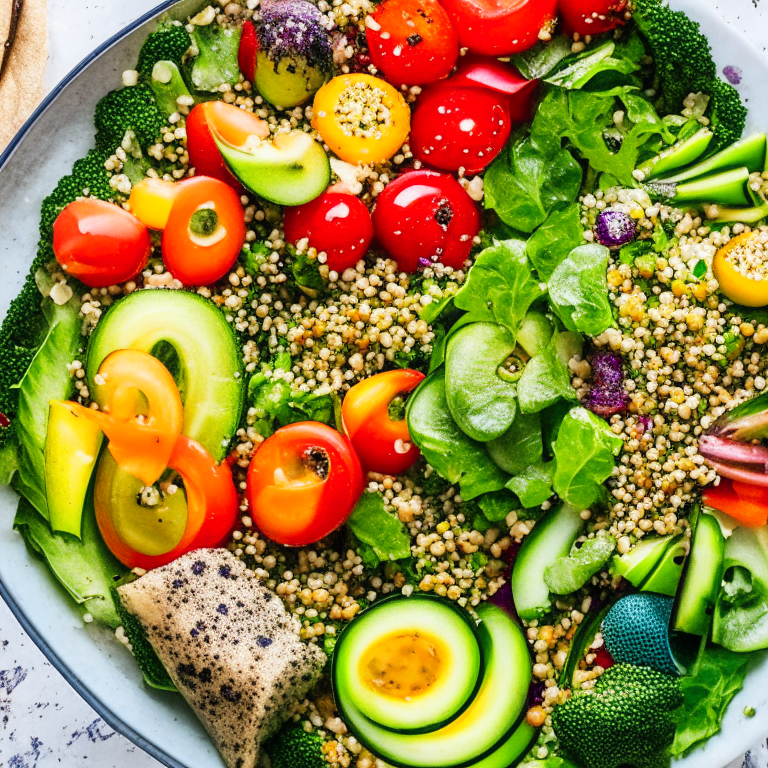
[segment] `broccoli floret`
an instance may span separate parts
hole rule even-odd
[[[692,20],[683,11],[673,11],[661,0],[633,0],[633,19],[650,44],[663,92],[666,109],[671,113],[679,113],[687,96],[690,92],[708,92],[708,87],[716,77],[716,66],[713,60],[708,40],[700,31],[700,25]]]
[[[605,671],[597,680],[593,689],[579,691],[568,701],[554,709],[552,716],[553,729],[561,744],[583,768],[616,768],[628,765],[638,768],[668,768],[670,761],[669,749],[674,739],[676,724],[676,710],[682,705],[683,699],[678,679],[648,668],[619,663]]]
[[[139,54],[137,68],[141,75],[150,78],[155,64],[159,61],[170,61],[181,67],[183,57],[192,45],[192,41],[184,26],[180,24],[167,24],[149,35],[143,45]]]
[[[282,729],[277,735],[266,744],[265,748],[270,757],[273,768],[325,768],[326,762],[322,749],[323,740],[315,731],[307,732],[299,725],[291,724]]]
[[[719,79],[714,79],[706,92],[710,95],[709,113],[713,135],[712,146],[718,149],[726,147],[740,139],[745,128],[747,112],[736,89],[731,85]]]
[[[150,87],[141,83],[135,86],[126,87],[109,93],[99,101],[96,107],[94,120],[96,129],[96,146],[100,151],[112,154],[120,145],[128,130],[134,133],[141,148],[145,150],[158,139],[166,122],[165,117],[160,113],[153,93]]]
[[[132,653],[143,675],[145,682],[151,687],[163,690],[173,691],[177,690],[163,665],[148,640],[144,628],[136,617],[125,609],[116,590],[113,590],[113,596],[125,635],[130,644]]]

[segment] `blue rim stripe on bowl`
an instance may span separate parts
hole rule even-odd
[[[189,768],[146,740],[114,714],[104,703],[90,692],[79,679],[56,654],[37,631],[0,579],[0,595],[22,627],[51,664],[64,678],[67,682],[97,713],[109,726],[168,768]],[[68,85],[92,63],[104,53],[144,24],[177,4],[178,0],[166,0],[129,24],[94,50],[69,72],[47,95],[20,129],[0,156],[0,172],[18,146],[41,115],[53,104],[64,89]]]

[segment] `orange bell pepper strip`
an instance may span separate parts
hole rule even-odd
[[[92,419],[96,420],[109,440],[108,448],[119,466],[149,485],[157,481],[168,465],[182,427],[183,415],[181,399],[175,381],[163,364],[146,352],[130,349],[115,351],[106,357],[96,378],[96,385],[101,390],[99,399],[104,404],[102,412],[83,408]],[[149,408],[143,407],[140,393]]]
[[[768,488],[721,478],[719,485],[705,489],[703,496],[704,503],[727,514],[744,526],[752,528],[765,526],[768,521]]]
[[[97,522],[103,539],[114,556],[128,567],[149,570],[165,565],[194,549],[217,547],[235,527],[239,509],[239,503],[230,468],[226,462],[217,465],[210,454],[197,442],[183,435],[179,435],[169,462],[169,468],[177,471],[183,479],[187,502],[187,518],[185,530],[178,544],[169,551],[160,555],[146,555],[128,546],[120,536],[113,520],[110,483],[111,477],[107,476],[105,484],[97,481],[94,497]]]

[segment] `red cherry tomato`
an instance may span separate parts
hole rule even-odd
[[[703,494],[703,500],[705,504],[726,513],[746,527],[763,527],[768,521],[768,488],[750,485],[740,482],[721,478],[719,485],[707,487]]]
[[[555,17],[556,0],[441,0],[458,32],[460,45],[468,48],[474,52],[498,56],[522,52],[536,44],[540,30]]]
[[[164,263],[173,276],[186,285],[199,286],[215,282],[227,274],[237,258],[245,241],[246,233],[243,207],[237,192],[224,182],[203,176],[197,176],[180,182],[162,238],[162,251]]]
[[[286,546],[302,546],[318,541],[338,528],[346,521],[364,490],[363,470],[351,442],[345,436],[328,426],[317,422],[300,422],[281,428],[260,446],[249,466],[246,493],[252,518],[261,532],[273,541]]]
[[[558,9],[562,18],[565,30],[569,34],[577,33],[581,35],[596,35],[613,29],[624,22],[623,14],[627,6],[627,0],[560,0]]]
[[[538,80],[526,80],[516,68],[495,58],[469,54],[460,59],[456,73],[449,80],[439,84],[439,87],[481,87],[506,96],[506,102],[512,123],[527,122],[532,118],[533,99],[538,87]]]
[[[251,134],[263,139],[269,136],[269,127],[267,122],[233,105],[220,101],[210,101],[195,106],[186,119],[187,146],[191,165],[195,167],[197,174],[221,180],[242,193],[243,187],[228,168],[213,138],[213,130],[217,133],[228,143],[241,148]]]
[[[485,169],[502,150],[511,132],[511,122],[504,95],[487,89],[477,88],[452,88],[449,80],[445,85],[439,84],[434,90],[427,88],[419,100],[412,119],[410,145],[415,157],[427,165],[441,170],[456,172],[463,166],[468,174],[476,174]]]
[[[64,271],[91,287],[104,287],[127,281],[134,277],[145,267],[152,249],[148,228],[131,214],[114,204],[94,199],[81,199],[73,202],[64,208],[53,224],[53,248],[56,259]]]
[[[449,75],[458,57],[459,51],[458,36],[446,11],[434,0],[386,0],[369,18],[366,28],[366,37],[372,62],[382,71],[389,82],[396,85],[419,85],[441,79]]]
[[[480,230],[481,220],[477,207],[467,193],[452,176],[428,170],[418,170],[405,173],[386,186],[377,199],[373,214],[374,228],[377,240],[403,271],[412,272],[436,262],[459,270],[470,253],[473,239]]]
[[[255,79],[256,59],[259,47],[255,24],[249,20],[243,25],[238,54],[238,58],[239,68],[247,80],[253,83]]]
[[[399,476],[418,460],[419,451],[411,441],[406,420],[404,407],[399,408],[398,418],[392,418],[397,398],[412,391],[425,377],[421,372],[407,369],[399,369],[377,374],[358,383],[347,392],[342,405],[342,420],[345,433],[350,438],[365,470]]]
[[[364,258],[373,236],[373,225],[369,211],[363,202],[353,195],[336,192],[325,192],[319,197],[305,204],[285,209],[284,230],[287,242],[295,243],[307,237],[310,245],[327,254],[327,266],[332,270],[339,272],[355,265],[358,260]]]

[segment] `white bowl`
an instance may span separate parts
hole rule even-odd
[[[51,662],[108,724],[170,768],[220,768],[223,764],[206,733],[179,695],[147,689],[133,660],[107,629],[84,624],[69,598],[51,576],[45,565],[31,556],[12,526],[17,501],[14,492],[0,487],[0,593],[27,632]],[[136,21],[91,54],[51,92],[0,157],[0,257],[3,279],[0,289],[0,312],[4,313],[11,299],[18,293],[36,251],[41,201],[93,144],[92,118],[96,102],[108,91],[121,85],[121,72],[134,66],[138,51],[156,16],[166,11],[176,18],[185,18],[201,0],[168,1]],[[674,764],[679,768],[720,768],[745,750],[765,733],[768,702],[768,657],[763,657],[750,673],[743,691],[736,697],[725,718],[723,731],[686,759]],[[673,4],[701,22],[711,41],[718,64],[739,66],[744,74],[739,89],[750,108],[748,131],[768,130],[768,101],[761,97],[768,79],[768,63],[749,42],[696,0],[679,0]],[[759,716],[749,719],[742,714],[747,704],[756,708]]]

